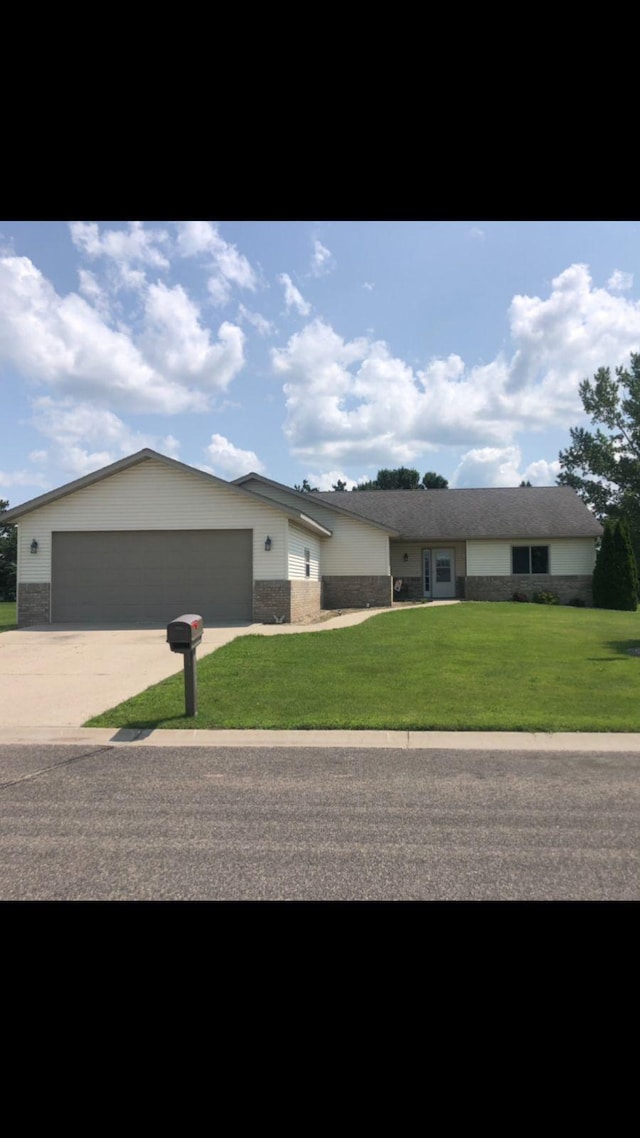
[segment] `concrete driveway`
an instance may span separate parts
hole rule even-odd
[[[183,668],[183,656],[171,652],[167,644],[165,628],[114,628],[92,629],[71,625],[50,625],[6,632],[0,635],[0,727],[59,726],[81,726],[88,718],[112,707]],[[199,659],[236,636],[263,626],[233,624],[206,629],[198,653]]]
[[[165,678],[183,670],[183,656],[171,652],[166,644],[166,628],[95,628],[57,624],[10,631],[0,634],[0,727],[79,727],[91,717],[105,711]],[[197,651],[198,660],[239,635],[254,634],[267,635],[317,631],[359,623],[380,612],[390,612],[388,608],[347,613],[316,624],[269,625],[246,623],[222,624],[205,628],[202,642]]]

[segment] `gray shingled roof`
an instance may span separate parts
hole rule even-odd
[[[536,487],[385,491],[317,492],[313,495],[328,503],[334,502],[355,515],[399,530],[402,540],[452,540],[492,538],[517,539],[555,537],[598,537],[602,532],[602,527],[572,488],[563,486]]]

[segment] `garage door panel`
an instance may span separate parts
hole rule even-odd
[[[252,532],[248,530],[196,531],[121,531],[61,532],[53,534],[52,579],[52,620],[59,622],[110,623],[157,623],[161,626],[183,612],[199,612],[207,622],[252,620]]]

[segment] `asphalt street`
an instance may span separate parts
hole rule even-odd
[[[156,747],[150,739],[144,743],[0,744],[0,901],[638,901],[640,895],[640,753],[551,751],[300,747]]]

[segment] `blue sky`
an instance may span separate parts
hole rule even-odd
[[[305,479],[325,490],[341,478],[351,487],[385,467],[409,466],[442,474],[456,487],[555,483],[559,450],[569,444],[569,427],[585,423],[578,394],[578,383],[604,365],[627,364],[630,352],[640,350],[640,294],[636,270],[640,247],[639,221],[193,221],[0,221],[0,389],[3,425],[0,454],[0,495],[13,506],[147,446],[229,480],[253,470],[291,486]]]

